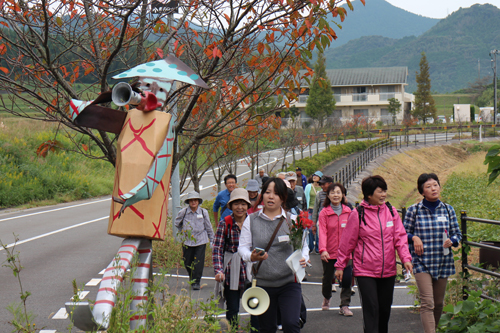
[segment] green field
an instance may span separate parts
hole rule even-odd
[[[434,99],[437,110],[437,115],[451,116],[453,111],[453,104],[470,104],[471,100],[470,95],[466,94],[435,94],[437,95],[432,95]]]

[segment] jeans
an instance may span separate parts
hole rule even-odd
[[[192,247],[183,245],[182,247],[183,253],[183,257],[184,265],[188,273],[190,281],[194,280],[193,284],[200,284],[204,266],[206,244],[201,245]]]
[[[421,320],[425,333],[435,333],[443,310],[445,291],[446,293],[447,278],[442,278],[434,281],[429,273],[416,273],[415,276],[416,283],[418,288],[421,302],[420,314]]]
[[[301,307],[301,284],[293,282],[280,287],[262,287],[268,294],[270,298],[270,303],[269,307],[265,313],[259,316],[260,333],[275,333],[277,329],[277,308],[279,307],[281,315],[281,320],[284,333],[300,333],[300,326],[299,322]]]
[[[332,283],[334,276],[335,270],[334,266],[338,259],[332,259],[327,262],[321,260],[323,267],[322,292],[323,297],[329,300],[332,296]],[[351,301],[351,292],[352,270],[352,266],[346,266],[343,272],[343,276],[341,284],[341,298],[340,307],[345,306],[349,306]]]
[[[356,277],[358,288],[360,295],[363,317],[364,333],[387,333],[393,299],[394,286],[395,282],[395,276],[385,278],[361,277]]]

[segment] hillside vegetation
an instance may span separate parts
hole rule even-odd
[[[497,208],[500,204],[500,187],[498,181],[487,187],[488,178],[486,174],[487,167],[483,163],[487,150],[493,143],[489,142],[482,144],[475,142],[459,144],[424,148],[401,153],[385,161],[373,174],[378,174],[385,178],[388,184],[388,200],[397,208],[409,206],[421,200],[422,196],[418,193],[416,180],[420,174],[433,172],[437,174],[443,189],[441,199],[453,206],[458,216],[462,210],[467,211],[468,216],[491,219],[500,220],[500,213]],[[500,228],[477,224],[472,224],[469,236],[473,239],[480,240],[500,240]]]
[[[409,70],[408,85],[407,91],[411,92],[416,90],[415,73],[418,69],[421,52],[425,50],[430,67],[430,73],[432,84],[432,91],[443,93],[454,91],[466,87],[468,82],[472,82],[478,77],[478,58],[481,64],[481,77],[491,75],[489,52],[500,44],[500,37],[497,33],[500,29],[500,9],[490,4],[476,5],[469,8],[462,8],[440,21],[421,36],[396,39],[374,36],[363,37],[352,41],[340,47],[328,49],[325,55],[327,62],[327,68],[347,68],[407,66]],[[365,31],[372,33],[370,28]]]
[[[352,4],[355,11],[351,12],[346,4],[342,5],[347,11],[347,19],[342,23],[339,18],[334,19],[330,17],[331,20],[342,26],[341,30],[336,29],[338,38],[331,46],[336,47],[343,45],[351,40],[359,38],[368,34],[398,39],[407,36],[417,36],[421,35],[440,21],[440,19],[430,18],[415,14],[394,6],[386,1],[382,0],[367,0],[364,6],[360,1],[353,1]]]

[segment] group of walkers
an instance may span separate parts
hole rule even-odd
[[[270,298],[270,306],[262,315],[251,317],[251,326],[255,332],[276,332],[279,326],[284,332],[299,332],[307,317],[300,283],[286,263],[286,259],[295,251],[290,241],[291,222],[303,211],[308,211],[314,225],[303,236],[308,240],[302,245],[300,265],[305,268],[310,261],[309,255],[315,253],[320,256],[323,267],[321,310],[329,310],[336,279],[341,289],[338,314],[349,317],[353,315],[350,306],[354,279],[358,288],[362,308],[364,332],[388,332],[388,327],[397,273],[397,257],[406,272],[415,276],[421,302],[421,320],[425,332],[435,332],[441,315],[448,277],[455,273],[453,254],[449,247],[458,246],[461,236],[454,208],[439,200],[441,187],[437,175],[432,173],[419,175],[416,186],[424,200],[409,207],[402,221],[397,210],[386,201],[388,186],[381,176],[371,176],[364,179],[361,185],[364,200],[355,208],[347,200],[347,192],[343,185],[317,171],[307,179],[298,167],[296,172],[279,173],[276,177],[269,177],[262,168],[255,179],[249,180],[246,189],[236,188],[237,178],[233,174],[224,178],[226,189],[218,194],[213,205],[213,215],[219,226],[214,234],[207,210],[198,207],[203,201],[197,192],[190,193],[185,201],[189,206],[180,211],[175,221],[176,228],[187,237],[183,243],[183,260],[191,280],[193,290],[199,290],[207,242],[211,246],[216,284],[215,291],[219,298],[221,306],[226,305],[226,317],[233,327],[237,329],[241,296],[252,279],[256,279],[257,285],[265,290]]]

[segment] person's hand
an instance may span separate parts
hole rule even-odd
[[[340,282],[342,282],[343,274],[343,270],[336,269],[335,274],[335,278]]]
[[[413,236],[412,240],[413,240],[415,252],[419,256],[423,254],[424,250],[423,244],[421,240],[418,236]]]
[[[321,260],[327,262],[328,262],[328,259],[330,259],[329,253],[327,251],[323,251],[321,254]]]
[[[405,263],[404,264],[404,268],[412,274],[413,274],[413,266],[411,262],[407,262]]]
[[[443,243],[443,247],[446,248],[450,248],[452,246],[452,242],[449,238]]]
[[[300,259],[299,264],[300,262],[301,267],[305,268],[306,266],[306,262],[305,258],[301,258],[303,259]]]
[[[251,261],[253,262],[258,261],[262,261],[267,259],[268,258],[268,254],[266,251],[263,255],[259,255],[257,251],[254,249],[251,254]]]
[[[215,280],[218,282],[223,282],[224,280],[224,275],[223,273],[219,273],[215,276]]]

